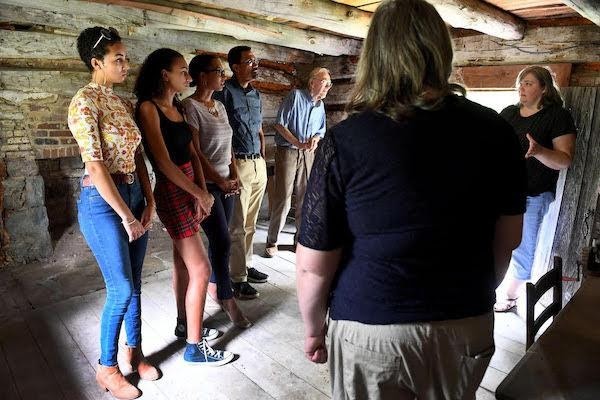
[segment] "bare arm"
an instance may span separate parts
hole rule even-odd
[[[260,153],[263,158],[265,158],[265,140],[263,131],[262,126],[259,131],[260,147]]]
[[[115,185],[103,161],[90,161],[85,163],[86,169],[94,185],[101,196],[119,216],[131,242],[139,238],[145,233],[145,229],[139,221],[134,216],[132,212],[124,202]]]
[[[202,152],[200,148],[200,144],[199,137],[201,135],[200,131],[193,126],[189,125],[192,130],[193,134],[193,139],[194,147],[202,168],[204,175],[205,179],[215,183],[220,186],[224,183],[225,180],[219,176],[206,157]]]
[[[304,350],[308,359],[314,362],[322,363],[327,360],[327,352],[325,346],[325,332],[328,301],[332,281],[339,266],[341,255],[341,249],[329,251],[320,251],[311,249],[298,244],[296,253],[297,259],[297,290],[299,305],[304,324],[305,345]]]
[[[553,149],[546,148],[538,143],[527,133],[527,137],[530,143],[526,158],[533,157],[549,168],[556,170],[561,170],[569,167],[572,161],[575,145],[575,134],[568,134],[557,137],[552,141]]]
[[[205,177],[203,168],[201,163],[199,154],[196,150],[193,140],[190,145],[190,154],[192,166],[194,173],[194,182],[201,188],[205,191],[207,190]]]
[[[174,164],[170,158],[160,130],[160,121],[158,113],[154,105],[151,102],[147,101],[140,105],[139,113],[140,117],[140,124],[146,136],[149,150],[152,154],[158,169],[173,183],[192,195],[197,198],[201,198],[204,192],[201,187],[195,184]]]
[[[208,192],[201,164],[197,153],[194,146],[193,142],[189,143],[192,167],[194,172],[194,178],[195,182],[202,190],[202,196],[197,198],[197,210],[202,220],[209,216],[214,202],[214,197]]]
[[[275,124],[274,128],[285,140],[291,144],[299,149],[303,149],[307,147],[306,144],[302,143],[284,126],[280,124]]]
[[[231,162],[229,168],[230,173],[229,177],[231,180],[238,181],[239,175],[238,177],[238,173],[237,166],[235,160],[235,155],[232,149]]]
[[[497,286],[501,283],[508,268],[512,252],[521,243],[523,216],[521,213],[520,215],[506,215],[500,216],[496,223],[493,245],[494,258]]]

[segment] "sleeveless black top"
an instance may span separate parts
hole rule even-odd
[[[185,164],[191,160],[189,145],[192,139],[192,132],[188,125],[185,121],[176,122],[171,120],[165,115],[157,104],[152,101],[158,112],[160,120],[160,127],[162,136],[168,152],[169,156],[173,163],[179,166]],[[156,166],[152,154],[147,153],[149,159],[156,171]],[[148,147],[145,134],[142,134],[144,147],[148,149]]]

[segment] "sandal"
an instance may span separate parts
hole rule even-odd
[[[494,308],[493,306],[495,312],[507,312],[511,310],[517,306],[517,299],[515,298],[513,299],[506,299],[502,301],[498,301],[494,304]]]

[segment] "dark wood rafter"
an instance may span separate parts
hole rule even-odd
[[[506,66],[486,66],[464,67],[458,67],[454,70],[452,79],[472,89],[513,89],[515,86],[515,79],[520,71],[528,65],[510,65]],[[572,65],[568,63],[566,64],[546,64],[552,71],[559,87],[569,87]]]

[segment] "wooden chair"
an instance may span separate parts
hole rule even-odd
[[[553,260],[553,268],[545,274],[534,284],[528,282],[526,285],[526,350],[533,344],[536,334],[542,325],[551,317],[555,317],[562,308],[562,258],[556,255]],[[544,294],[553,287],[553,302],[535,319],[535,305]]]

